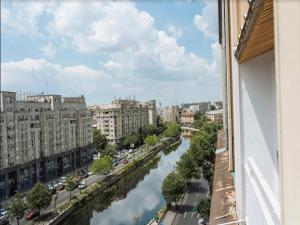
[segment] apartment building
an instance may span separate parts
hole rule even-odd
[[[219,0],[219,40],[222,46],[224,93],[224,121],[229,159],[229,168],[234,175],[234,183],[236,202],[236,212],[239,224],[255,225],[259,224],[278,225],[294,225],[299,223],[300,201],[300,193],[298,189],[300,182],[299,175],[300,149],[298,141],[300,126],[300,106],[294,102],[299,102],[300,90],[300,40],[300,1],[288,0],[271,0],[233,1]],[[228,222],[223,218],[211,218],[210,224],[217,224]]]
[[[169,106],[164,108],[163,108],[161,113],[162,115],[163,122],[176,122],[178,118],[179,108],[178,106]]]
[[[118,99],[107,105],[98,105],[89,107],[94,119],[93,127],[94,127],[102,131],[100,132],[105,135],[109,142],[113,144],[121,144],[123,138],[128,134],[132,132],[137,131],[141,128],[148,124],[155,124],[155,126],[157,122],[156,109],[156,101],[152,100],[144,103],[134,100],[126,99]]]
[[[183,112],[182,114],[181,112],[180,121],[183,124],[193,124],[195,120],[195,113],[193,112]]]
[[[220,110],[207,111],[205,114],[206,116],[211,122],[216,123],[222,123],[223,121],[223,109],[218,109]]]
[[[21,191],[29,188],[39,180],[45,181],[54,178],[81,166],[86,165],[92,160],[92,151],[91,147],[92,139],[92,127],[90,114],[86,107],[84,96],[78,97],[63,97],[59,95],[18,95],[14,92],[1,91],[0,99],[1,103],[0,162],[0,192],[1,198],[14,194],[16,190]]]
[[[181,104],[181,107],[183,111],[188,111],[196,113],[197,112],[205,113],[206,111],[210,110],[211,106],[211,102],[208,101],[208,102],[189,103],[185,103]]]

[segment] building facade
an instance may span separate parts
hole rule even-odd
[[[211,106],[211,102],[208,101],[208,102],[189,103],[185,103],[181,104],[181,107],[183,111],[188,111],[196,113],[197,112],[205,113],[206,111],[210,110]]]
[[[230,161],[229,168],[234,175],[234,184],[236,196],[236,212],[239,223],[244,224],[292,225],[298,223],[300,195],[298,188],[300,184],[299,173],[300,149],[297,139],[300,127],[300,121],[298,117],[300,110],[299,105],[293,103],[299,101],[300,91],[300,44],[299,40],[300,32],[300,1],[262,0],[242,1],[231,1],[219,0],[219,40],[222,46],[224,93],[224,124]]]
[[[91,117],[89,112],[86,108],[84,97],[63,97],[59,95],[43,95],[19,96],[14,92],[8,92],[2,91],[0,96],[1,104],[1,117],[0,170],[0,191],[1,199],[13,194],[17,191],[22,191],[28,189],[38,180],[44,181],[55,178],[74,169],[88,164],[92,159],[92,132]]]
[[[116,144],[121,144],[123,138],[128,134],[139,131],[139,129],[149,124],[155,124],[155,126],[157,122],[156,109],[156,101],[152,100],[144,103],[139,102],[135,100],[122,99],[118,99],[107,105],[100,105],[92,106],[89,108],[92,113],[93,117],[93,127],[102,131],[100,132],[105,135],[109,143]]]
[[[169,106],[164,108],[163,108],[161,112],[162,116],[163,122],[176,122],[178,118],[179,108],[178,106]]]
[[[223,121],[223,109],[218,109],[220,110],[207,111],[205,114],[206,116],[211,122],[216,123],[222,123]]]
[[[181,112],[180,121],[183,124],[189,124],[189,125],[194,123],[195,119],[195,113],[193,112],[183,112],[182,114]]]

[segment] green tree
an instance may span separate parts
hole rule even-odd
[[[192,178],[199,178],[200,176],[200,172],[197,168],[197,164],[196,164],[194,159],[191,153],[188,151],[182,155],[180,159],[177,163],[176,169],[183,177],[189,181]]]
[[[113,168],[113,165],[112,158],[108,156],[103,156],[103,157],[94,161],[92,165],[92,171],[96,173],[101,175],[105,175],[109,173]]]
[[[208,120],[205,114],[198,112],[195,116],[195,120],[193,124],[193,127],[199,129],[205,124],[209,121]]]
[[[134,144],[135,146],[140,144],[140,134],[137,132],[133,132],[129,134],[124,137],[123,142],[122,142],[125,147],[128,148],[129,148],[131,144]]]
[[[116,151],[117,147],[115,144],[107,144],[104,151],[103,152],[104,155],[108,156],[113,157]]]
[[[68,176],[66,179],[66,191],[70,192],[69,193],[69,199],[71,200],[72,191],[73,191],[78,187],[78,183],[75,178],[76,177]]]
[[[153,124],[149,124],[149,125],[144,126],[143,131],[146,137],[147,136],[154,135],[158,135],[159,133],[158,127],[157,126]]]
[[[165,178],[162,185],[162,193],[166,202],[168,206],[172,203],[170,202],[175,202],[175,203],[180,199],[181,195],[185,192],[186,188],[186,181],[182,176],[181,174],[176,171],[173,171],[166,177]]]
[[[52,196],[47,187],[43,183],[39,182],[38,181],[28,194],[27,196],[27,200],[30,207],[38,209],[39,212],[39,214],[41,209],[49,207],[52,200]]]
[[[201,165],[206,156],[204,156],[210,153],[210,143],[208,142],[207,135],[203,132],[199,132],[193,135],[191,143],[189,149],[189,150],[193,157],[193,158],[198,166],[202,166]]]
[[[147,136],[145,139],[145,143],[150,146],[154,146],[159,140],[159,139],[160,138],[155,135],[149,135],[151,136]]]
[[[12,220],[16,219],[17,220],[17,224],[19,225],[19,220],[22,218],[27,207],[23,200],[22,199],[19,193],[16,193],[16,194],[10,203],[8,208],[8,212],[9,216]]]
[[[175,123],[170,123],[169,125],[168,123],[167,129],[164,131],[163,136],[168,137],[173,137],[179,134],[180,134],[181,130],[181,128],[179,124]]]
[[[102,134],[100,130],[94,129],[93,132],[93,145],[95,149],[99,152],[102,152],[105,148],[107,144],[107,140],[105,135]]]
[[[206,198],[204,199],[200,199],[200,200],[197,206],[197,210],[201,217],[205,219],[207,221],[209,220],[210,210],[210,198]]]

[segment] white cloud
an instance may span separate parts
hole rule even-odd
[[[57,2],[52,5],[40,6],[41,2],[36,3],[33,14],[28,22],[11,24],[12,13],[9,8],[4,8],[1,18],[5,17],[3,24],[12,31],[24,34],[29,30],[23,30],[27,23],[30,31],[50,38],[48,44],[40,49],[44,57],[52,58],[56,53],[56,47],[61,46],[77,51],[83,58],[87,55],[97,58],[102,61],[93,69],[85,65],[65,66],[49,62],[44,59],[27,59],[2,63],[2,80],[3,88],[10,90],[17,90],[22,89],[39,91],[43,89],[46,80],[48,81],[49,89],[56,93],[71,95],[84,94],[89,96],[89,102],[97,103],[111,100],[113,96],[122,96],[129,95],[144,96],[144,98],[173,99],[175,95],[177,99],[194,96],[198,98],[203,93],[218,93],[215,88],[219,83],[218,70],[218,43],[212,44],[212,60],[210,61],[200,56],[188,51],[176,41],[183,35],[181,30],[171,25],[164,31],[156,28],[154,18],[146,12],[138,10],[133,2],[101,2],[89,1],[83,4],[77,1]],[[43,23],[43,30],[39,30],[38,21],[42,14],[47,14],[47,19]],[[16,15],[23,15],[15,21],[20,21],[31,11],[26,8],[24,12],[20,9]],[[207,13],[207,3],[201,15],[203,18]],[[199,86],[203,87],[205,82],[205,87],[200,90]],[[55,47],[53,43],[58,43]]]
[[[169,25],[167,28],[167,30],[171,36],[176,37],[174,38],[178,39],[182,37],[182,30],[181,30],[177,28],[173,25]]]
[[[207,37],[209,37],[215,39],[217,38],[217,1],[215,1],[205,0],[204,3],[205,4],[202,10],[202,11],[201,15],[196,14],[194,17],[194,24],[200,32],[201,31]]]
[[[45,57],[52,58],[56,55],[56,48],[51,42],[49,43],[43,47],[40,48],[40,50]]]

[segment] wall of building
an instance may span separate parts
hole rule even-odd
[[[240,121],[237,122],[241,128],[240,135],[236,135],[240,140],[241,146],[236,146],[236,149],[241,152],[237,156],[238,166],[241,170],[237,179],[242,179],[237,182],[241,185],[242,195],[237,198],[238,204],[244,206],[242,215],[246,215],[249,224],[264,224],[269,221],[273,221],[278,224],[279,215],[273,215],[273,210],[278,210],[279,196],[278,183],[279,185],[278,174],[277,142],[276,111],[276,101],[274,52],[272,51],[238,66],[239,68],[239,97]],[[265,193],[267,189],[269,193]]]

